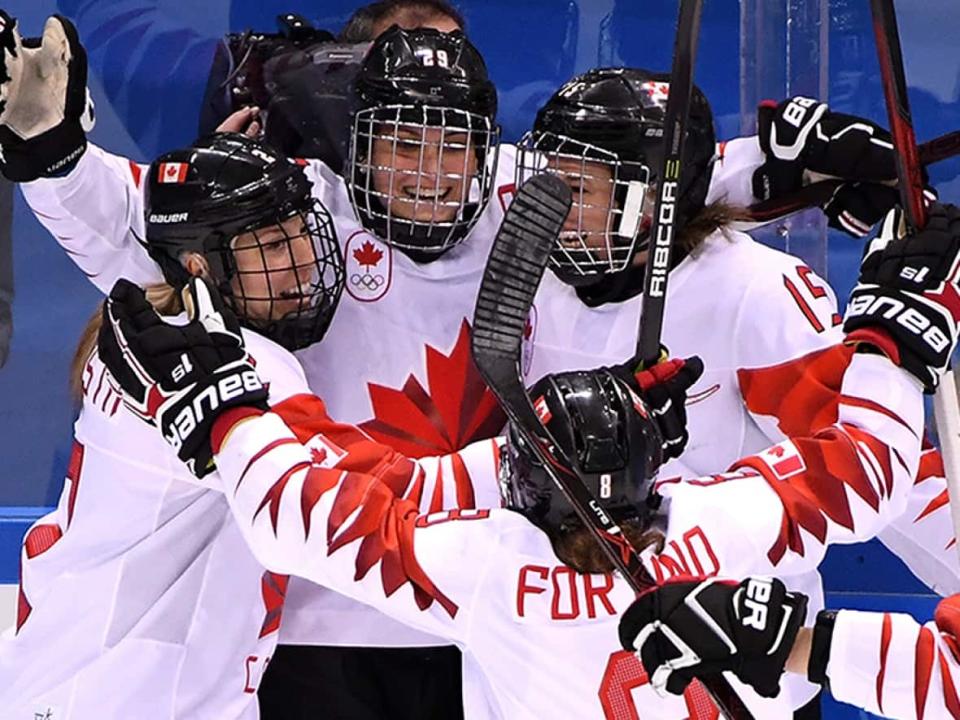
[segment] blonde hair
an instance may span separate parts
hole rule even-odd
[[[82,402],[83,394],[83,377],[84,369],[96,348],[98,336],[102,323],[102,317],[104,302],[100,302],[81,334],[80,340],[71,362],[70,375],[70,388],[71,396],[78,405]],[[148,285],[145,289],[146,298],[160,315],[176,315],[183,311],[183,303],[180,295],[174,287],[165,283]]]

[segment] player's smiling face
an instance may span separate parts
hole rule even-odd
[[[277,320],[290,313],[304,310],[313,287],[314,274],[316,270],[315,251],[305,218],[298,214],[282,222],[239,235],[232,242],[233,255],[237,270],[231,281],[231,287],[237,302],[237,309],[247,320],[264,321]]]
[[[430,126],[382,124],[373,141],[371,160],[374,188],[384,199],[392,216],[419,223],[450,222],[457,219],[463,206],[468,201],[471,181],[478,175],[477,155],[469,133]]]
[[[612,212],[614,192],[612,167],[605,163],[585,161],[579,158],[559,156],[551,161],[549,169],[559,175],[571,188],[573,202],[563,227],[561,239],[565,244],[598,249],[598,253],[605,253],[608,232],[615,216]]]

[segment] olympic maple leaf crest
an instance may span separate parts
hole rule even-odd
[[[392,447],[408,457],[420,457],[455,452],[474,441],[495,437],[505,425],[506,418],[492,393],[487,387],[473,362],[470,350],[470,325],[464,319],[452,351],[447,355],[430,346],[426,345],[426,365],[427,387],[423,386],[414,374],[410,374],[399,390],[369,382],[368,387],[375,417],[359,426],[376,440]]]
[[[361,246],[353,250],[353,257],[362,267],[372,267],[377,265],[383,257],[383,251],[376,247],[369,241],[364,241]]]

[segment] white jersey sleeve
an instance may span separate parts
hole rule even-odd
[[[946,596],[960,593],[960,567],[942,458],[938,450],[928,447],[922,454],[919,471],[910,494],[906,511],[896,518],[879,536],[880,541],[903,561],[915,576],[940,596]]]
[[[877,715],[906,720],[936,720],[960,717],[960,644],[960,596],[955,595],[941,601],[936,610],[934,621],[921,625],[909,615],[894,613],[840,611],[836,618],[827,670],[832,695],[837,700],[857,706]]]
[[[918,384],[882,356],[856,354],[843,377],[836,422],[809,435],[793,437],[733,464],[728,473],[687,481],[664,481],[659,490],[670,499],[664,556],[652,564],[658,579],[686,573],[739,577],[752,574],[795,575],[816,569],[830,543],[856,543],[873,537],[904,511],[919,464],[923,414],[922,394]],[[877,386],[888,389],[883,406],[873,400]]]
[[[752,180],[754,172],[766,159],[760,147],[758,136],[750,136],[719,143],[706,199],[706,204],[721,202],[736,206],[748,206],[758,201],[753,194]]]
[[[145,238],[142,189],[148,167],[127,159],[113,155],[91,144],[74,169],[65,177],[38,180],[20,185],[25,199],[37,218],[56,239],[69,256],[100,291],[107,295],[117,279],[124,278],[141,285],[163,282],[163,275],[138,238]]]
[[[273,572],[300,576],[367,604],[408,625],[455,642],[464,638],[470,613],[460,611],[471,602],[482,570],[498,543],[495,536],[484,542],[458,543],[459,534],[444,529],[446,520],[484,519],[487,510],[455,510],[423,515],[413,497],[429,503],[441,479],[435,476],[440,463],[425,467],[374,441],[352,426],[334,423],[327,416],[321,400],[311,396],[300,396],[274,407],[272,412],[236,425],[216,456],[227,499],[255,556]],[[497,458],[496,444],[488,440],[458,454],[450,464],[462,463],[460,472],[492,472]],[[472,567],[476,572],[464,573],[463,567]],[[432,484],[435,490],[418,492]]]

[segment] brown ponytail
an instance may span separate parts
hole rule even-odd
[[[550,539],[554,552],[559,560],[580,573],[606,573],[614,571],[614,567],[590,531],[577,521],[569,528],[550,534]],[[635,520],[627,520],[620,525],[623,534],[632,546],[640,550],[653,546],[658,553],[663,549],[664,536],[660,531],[645,529]]]
[[[678,244],[685,254],[695,254],[706,238],[715,231],[720,230],[735,222],[747,222],[751,220],[745,208],[724,203],[714,203],[705,207],[686,224],[678,237]]]

